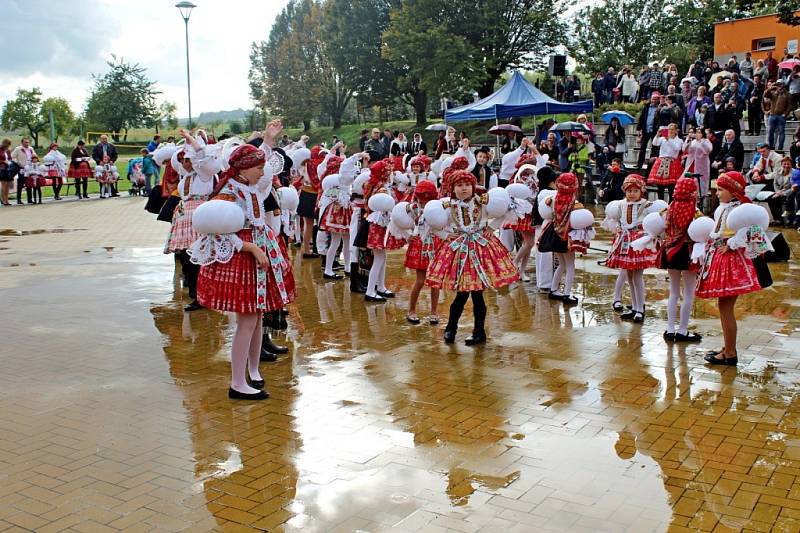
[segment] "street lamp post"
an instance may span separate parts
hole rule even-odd
[[[189,123],[189,129],[192,125],[191,96],[190,74],[189,59],[188,22],[192,9],[196,7],[195,5],[188,1],[182,1],[175,5],[178,9],[185,23],[186,56],[187,84],[188,103]]]

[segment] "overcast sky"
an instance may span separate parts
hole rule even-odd
[[[81,110],[93,84],[91,75],[105,73],[112,54],[145,67],[148,75],[162,92],[159,99],[175,102],[181,118],[188,116],[187,104],[184,23],[175,5],[178,0],[1,0],[0,46],[3,56],[0,66],[0,106],[20,88],[40,87],[45,97],[58,96],[66,98],[76,112]],[[200,112],[249,108],[251,104],[247,80],[251,42],[265,40],[273,21],[288,0],[192,0],[198,6],[192,11],[189,26],[193,116],[198,116]]]

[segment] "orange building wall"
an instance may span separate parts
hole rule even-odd
[[[776,41],[772,56],[779,61],[783,56],[783,51],[787,46],[787,42],[793,39],[798,40],[798,47],[800,48],[800,27],[794,27],[779,23],[776,15],[770,15],[726,22],[715,23],[714,48],[715,60],[719,61],[721,65],[735,54],[740,61],[744,58],[745,52],[751,51],[754,60],[767,58],[767,49],[759,52],[754,51],[755,41],[764,38],[775,37]],[[798,56],[800,49],[793,55]]]

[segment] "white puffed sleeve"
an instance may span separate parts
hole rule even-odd
[[[244,243],[236,233],[244,227],[245,215],[241,208],[234,202],[223,200],[212,200],[199,205],[192,215],[192,226],[201,236],[187,251],[193,263],[200,265],[206,265],[216,262],[226,263],[231,260],[235,252],[241,251]]]
[[[197,178],[204,182],[208,182],[212,180],[214,176],[220,172],[222,168],[221,159],[217,156],[208,154],[206,148],[202,148],[196,151],[192,160],[193,167],[196,173]]]

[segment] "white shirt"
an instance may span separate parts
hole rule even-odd
[[[659,146],[659,157],[665,157],[675,159],[679,158],[683,145],[683,141],[678,137],[671,139],[659,136],[658,136],[653,140],[652,144],[655,146]]]

